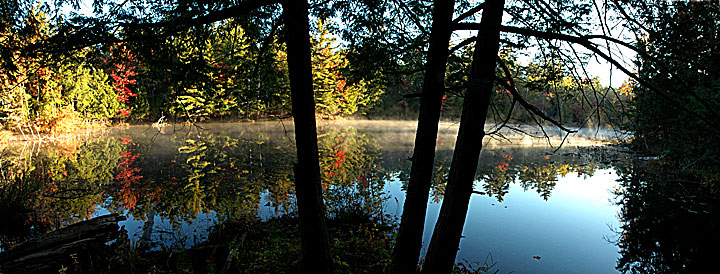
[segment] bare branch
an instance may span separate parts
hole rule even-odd
[[[692,111],[676,100],[668,93],[659,89],[653,85],[641,78],[635,73],[632,72],[616,60],[600,50],[586,38],[564,34],[546,32],[522,28],[510,26],[500,26],[501,32],[506,32],[549,39],[561,40],[578,44],[586,48],[612,64],[632,78],[640,84],[645,87],[656,93],[665,99],[673,103],[674,107],[686,112],[698,119],[708,124],[713,125],[714,123],[702,115]],[[474,23],[457,23],[455,29],[477,29],[480,24]],[[710,112],[716,117],[720,117],[716,110],[703,101],[696,98]],[[720,131],[720,128],[712,127],[716,130]]]
[[[526,101],[519,93],[515,84],[514,80],[511,75],[509,70],[505,63],[498,57],[498,64],[500,64],[510,83],[508,83],[496,76],[497,83],[499,83],[509,91],[518,102],[522,106],[530,112],[537,115],[543,119],[548,121],[555,125],[562,130],[571,133],[577,132],[577,130],[572,130],[565,127],[560,123],[551,118],[546,115],[536,107]]]
[[[484,2],[467,11],[462,14],[452,21],[452,24],[458,23],[467,18],[480,11],[484,8],[485,4]]]
[[[507,115],[505,119],[501,124],[500,126],[499,126],[494,130],[491,132],[485,134],[487,135],[491,135],[498,134],[499,131],[506,126],[510,119],[514,110],[517,100],[514,96],[509,110]]]

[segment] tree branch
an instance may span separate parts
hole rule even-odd
[[[559,128],[569,133],[574,133],[578,130],[571,130],[565,127],[560,123],[546,115],[536,107],[533,105],[528,103],[519,93],[515,84],[514,80],[511,75],[509,70],[505,63],[498,57],[497,62],[502,68],[504,72],[508,78],[509,84],[502,79],[496,76],[496,81],[508,90],[518,102],[522,106],[527,110],[537,115],[543,119],[548,121],[555,125]]]
[[[465,12],[452,21],[451,24],[455,24],[469,17],[483,9],[485,5],[484,1],[483,3],[480,4]]]
[[[500,26],[501,32],[506,32],[547,39],[561,40],[581,45],[612,64],[643,86],[651,90],[672,103],[677,108],[688,113],[698,119],[710,125],[715,125],[711,120],[706,118],[702,115],[688,109],[666,92],[659,89],[626,68],[616,60],[600,50],[594,44],[590,42],[588,37],[597,38],[603,37],[597,35],[587,36],[575,36],[564,34],[546,32],[510,26]],[[477,29],[480,25],[477,23],[457,23],[455,29]],[[720,117],[717,111],[695,95],[693,97],[704,106],[711,113],[716,117]],[[720,128],[711,127],[719,132]],[[642,54],[641,50],[637,52]]]
[[[86,20],[86,26],[66,26],[65,30],[43,41],[29,45],[23,50],[27,53],[32,53],[40,51],[47,52],[65,52],[79,49],[97,44],[126,42],[146,40],[152,38],[166,37],[196,26],[200,26],[232,18],[252,11],[261,7],[279,3],[279,0],[248,0],[234,6],[211,12],[205,15],[192,18],[178,18],[165,21],[149,23],[138,23],[124,22],[114,23],[123,28],[128,37],[124,38],[115,37],[109,30],[108,26],[114,22],[96,19]],[[161,33],[153,34],[146,34],[157,28],[164,28]]]
[[[461,48],[472,43],[473,42],[477,41],[476,35],[472,37],[464,40],[458,44],[452,47],[449,51],[449,53],[452,53]]]

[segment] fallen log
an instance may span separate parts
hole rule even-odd
[[[0,273],[19,273],[56,272],[62,265],[67,266],[74,261],[79,259],[80,254],[92,254],[92,250],[103,245],[109,241],[117,239],[119,232],[118,222],[123,221],[127,217],[114,214],[98,217],[71,225],[67,227],[48,233],[20,244],[7,251],[0,253]]]

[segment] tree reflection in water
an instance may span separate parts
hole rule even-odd
[[[295,214],[292,164],[295,160],[293,144],[278,127],[235,127],[201,131],[201,135],[159,134],[135,128],[69,143],[34,147],[8,147],[3,150],[0,183],[0,217],[5,225],[0,228],[0,247],[5,250],[34,235],[47,232],[92,217],[99,207],[110,212],[130,215],[137,221],[149,221],[141,228],[143,241],[148,242],[158,219],[170,223],[174,234],[183,234],[182,226],[208,215],[218,224],[233,220],[260,220],[268,217]],[[655,177],[626,168],[620,202],[623,207],[623,236],[619,241],[623,254],[618,270],[651,269],[649,264],[662,261],[669,265],[688,265],[682,259],[704,254],[690,241],[714,236],[710,231],[717,228],[717,219],[709,218],[717,206],[716,200],[701,198],[702,203],[691,203],[689,197],[704,197],[697,193],[685,193],[685,188],[649,183]],[[351,212],[360,213],[384,219],[384,207],[392,195],[386,192],[386,182],[399,181],[407,185],[411,140],[406,135],[345,127],[322,127],[319,140],[322,181],[328,212],[331,216]],[[502,201],[513,183],[518,184],[523,190],[536,192],[541,199],[549,200],[560,176],[593,176],[595,169],[616,167],[603,159],[545,153],[548,148],[500,147],[483,151],[476,176],[476,192]],[[437,202],[441,200],[452,155],[452,142],[441,136],[438,147],[431,198]],[[682,225],[674,228],[661,228],[666,225]]]
[[[669,174],[668,170],[662,170],[657,162],[643,162],[639,161],[619,169],[621,176],[621,187],[616,190],[618,204],[622,207],[620,218],[622,225],[617,242],[622,256],[618,262],[617,269],[623,272],[640,273],[702,273],[715,268],[715,253],[720,242],[720,230],[719,201],[716,194],[712,194],[707,187],[686,178],[678,178]]]
[[[147,136],[105,136],[80,142],[62,144],[66,147],[47,145],[26,150],[7,148],[3,151],[0,205],[5,225],[0,232],[1,248],[6,249],[36,234],[48,232],[92,217],[98,206],[112,213],[131,215],[135,220],[147,221],[157,215],[168,221],[178,234],[182,223],[192,222],[199,214],[215,214],[218,223],[233,219],[256,219],[260,208],[272,208],[273,215],[295,214],[292,163],[294,159],[292,142],[258,131],[231,137],[209,134],[189,138],[172,135],[149,143]],[[330,129],[319,137],[321,166],[326,175],[323,179],[329,214],[351,211],[363,212],[380,217],[383,203],[387,197],[382,190],[387,177],[382,166],[380,147],[374,139],[351,128],[338,130]]]

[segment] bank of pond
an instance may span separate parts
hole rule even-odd
[[[297,226],[292,167],[296,160],[292,122],[271,121],[258,123],[219,123],[194,126],[170,125],[163,127],[140,126],[100,129],[77,134],[65,141],[49,143],[19,142],[2,147],[0,159],[0,272],[27,271],[28,264],[17,264],[21,251],[31,255],[43,251],[31,249],[40,238],[47,243],[51,237],[112,217],[117,227],[87,234],[97,244],[81,245],[56,257],[46,270],[74,273],[120,272],[127,273],[169,272],[220,273],[293,273],[299,271],[300,244]],[[712,261],[709,255],[718,242],[718,199],[699,184],[663,175],[659,157],[642,157],[621,146],[601,146],[612,134],[596,131],[585,136],[571,136],[557,149],[563,139],[507,135],[486,139],[456,263],[456,273],[616,273],[691,272]],[[410,122],[353,121],[321,123],[318,130],[322,184],[335,265],[339,273],[382,273],[387,269],[408,182],[416,123]],[[441,124],[423,243],[425,252],[441,204],[452,155],[457,125]],[[75,242],[56,238],[56,247]]]

